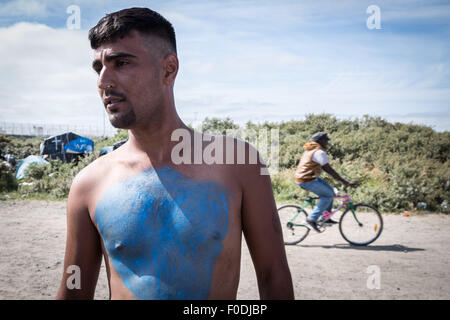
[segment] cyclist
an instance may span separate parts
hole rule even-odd
[[[322,169],[334,178],[347,186],[353,186],[360,183],[357,181],[348,181],[343,178],[330,166],[327,155],[325,151],[330,140],[326,132],[317,132],[311,136],[311,142],[306,143],[303,147],[305,151],[300,161],[295,173],[295,179],[297,184],[301,187],[314,193],[321,198],[307,219],[308,226],[318,232],[320,232],[317,226],[318,219],[326,212],[331,212],[332,208],[334,192],[333,188],[326,182],[318,177]],[[327,223],[335,224],[338,222],[328,219]]]

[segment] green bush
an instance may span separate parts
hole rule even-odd
[[[39,154],[40,150],[40,144],[43,139],[36,137],[28,138],[3,135],[0,135],[0,154],[3,155],[8,154],[12,154],[17,159],[21,159],[25,158],[30,155]]]
[[[355,202],[364,202],[375,206],[384,212],[418,209],[420,203],[427,203],[427,210],[449,213],[450,208],[442,205],[450,201],[450,132],[437,132],[426,126],[396,123],[391,123],[378,117],[365,116],[355,120],[340,120],[329,114],[309,115],[302,121],[292,121],[277,123],[266,122],[261,124],[247,123],[244,128],[254,130],[279,128],[279,172],[271,176],[275,198],[279,202],[296,202],[305,196],[306,192],[295,184],[294,173],[303,151],[303,146],[314,132],[327,131],[331,139],[327,152],[330,158],[330,163],[338,173],[349,179],[361,181],[361,185],[348,190]],[[0,183],[0,192],[6,192],[18,189],[22,195],[29,196],[48,194],[57,198],[63,198],[67,196],[73,179],[77,173],[97,157],[102,147],[111,145],[128,137],[128,130],[119,130],[113,138],[94,138],[95,149],[93,154],[81,160],[77,165],[73,163],[67,164],[55,160],[50,162],[49,166],[31,166],[28,178],[17,187],[13,172],[2,167],[0,172],[2,179]],[[41,138],[28,139],[0,136],[0,150],[2,154],[12,153],[18,160],[32,154],[38,154]],[[230,119],[206,118],[202,125],[203,131],[225,134],[227,129],[241,128]],[[321,177],[337,188],[343,187],[324,172]]]
[[[286,203],[294,201],[298,201],[306,196],[306,191],[298,186],[295,182],[294,178],[294,174],[295,170],[287,169],[274,174],[271,177],[272,183],[275,199],[278,203]]]
[[[74,162],[68,163],[64,163],[58,159],[54,160],[49,160],[50,165],[42,164],[33,164],[28,167],[25,174],[26,178],[22,180],[19,185],[19,192],[27,196],[34,196],[41,193],[45,193],[59,199],[67,197],[74,177],[85,167],[95,160],[95,155],[92,154],[80,159],[76,165]]]
[[[17,190],[18,185],[16,180],[15,177],[15,173],[13,168],[8,164],[6,162],[0,161],[0,192],[5,192]]]
[[[396,123],[391,123],[378,117],[365,116],[354,120],[339,120],[330,114],[310,115],[306,116],[304,121],[291,121],[278,124],[280,131],[279,173],[271,176],[277,201],[296,201],[305,195],[295,183],[293,174],[303,152],[303,146],[314,132],[327,131],[331,139],[327,152],[330,158],[330,163],[341,176],[354,180],[359,180],[363,183],[358,188],[348,189],[355,201],[371,204],[383,211],[399,211],[407,209],[418,209],[419,202],[427,203],[427,210],[449,212],[448,208],[441,205],[449,202],[450,197],[448,184],[450,180],[450,164],[448,160],[450,151],[450,132],[437,132],[426,126]],[[324,172],[321,177],[337,188],[343,187]],[[267,124],[258,125],[251,123],[246,124],[255,129],[266,127]]]
[[[128,130],[118,130],[115,136],[110,138],[93,138],[94,144],[94,152],[89,155],[82,157],[78,162],[64,163],[58,159],[54,160],[48,160],[50,165],[43,164],[39,165],[30,165],[27,169],[25,179],[18,181],[15,178],[15,170],[4,163],[0,164],[0,192],[8,192],[17,190],[22,197],[48,197],[58,199],[62,199],[66,198],[70,190],[73,178],[85,167],[97,158],[101,149],[105,146],[110,146],[117,142],[128,138]],[[43,138],[28,138],[0,135],[0,147],[1,154],[5,154],[9,153],[14,155],[18,161],[30,155],[35,155],[40,153],[39,148]]]
[[[26,178],[20,181],[18,189],[21,194],[27,197],[35,197],[41,194],[45,194],[57,199],[63,199],[67,197],[73,180],[76,175],[98,157],[101,148],[112,145],[117,142],[128,138],[128,131],[119,129],[115,136],[110,138],[94,138],[94,152],[90,154],[80,158],[78,162],[64,163],[58,159],[52,160],[48,160],[50,165],[43,164],[37,165],[33,164],[28,167],[25,174]]]
[[[224,135],[225,135],[227,130],[238,129],[239,129],[239,126],[234,123],[230,118],[227,118],[223,120],[218,118],[213,118],[209,119],[208,116],[202,123],[202,132],[211,134]]]
[[[115,137],[107,137],[93,138],[94,144],[94,153],[98,156],[100,151],[103,147],[110,146],[117,142],[124,140],[128,138],[128,132],[127,130],[119,129],[114,136]]]

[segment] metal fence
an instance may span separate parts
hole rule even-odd
[[[43,137],[57,135],[67,132],[72,132],[79,135],[93,137],[107,136],[109,137],[114,136],[117,130],[110,126],[83,125],[75,124],[42,124],[22,123],[0,122],[0,134],[4,134],[26,136],[41,136]]]

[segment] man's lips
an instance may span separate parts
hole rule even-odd
[[[125,98],[119,98],[113,97],[115,98],[108,98],[104,100],[105,107],[109,110],[113,111],[119,107],[120,103],[124,102],[125,100]]]

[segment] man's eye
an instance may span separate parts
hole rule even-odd
[[[128,61],[120,60],[116,62],[116,66],[120,67],[126,65],[130,64],[129,63]]]
[[[101,70],[103,66],[99,64],[95,63],[92,67],[94,71],[98,74],[100,74]]]

